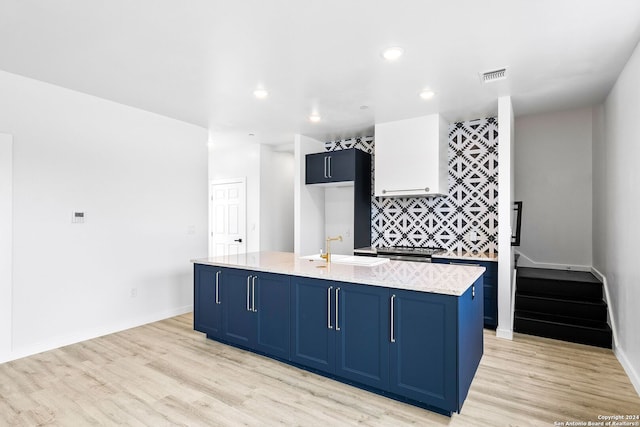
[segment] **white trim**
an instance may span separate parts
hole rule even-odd
[[[515,317],[515,295],[517,282],[516,277],[517,269],[514,268],[512,274],[511,297],[510,311],[511,315],[511,323],[508,328],[500,327],[496,328],[496,337],[509,340],[513,340],[513,333]]]
[[[619,343],[617,336],[617,329],[614,316],[613,315],[614,312],[612,299],[610,297],[608,282],[605,276],[598,270],[594,267],[591,267],[591,272],[603,283],[604,295],[605,302],[607,303],[607,311],[609,323],[612,330],[613,336],[613,345],[615,349]]]
[[[518,250],[514,251],[519,254],[518,267],[528,267],[548,269],[564,270],[583,271],[591,272],[592,267],[584,265],[559,264],[551,263],[543,263],[535,261],[530,258]]]
[[[245,247],[247,251],[248,249],[247,217],[247,187],[246,183],[247,179],[246,177],[241,177],[237,178],[231,178],[210,180],[208,187],[208,255],[209,257],[213,256],[213,241],[212,237],[213,233],[213,218],[212,211],[213,201],[212,186],[215,185],[239,183],[243,183],[243,188],[245,211],[245,220],[244,229]]]
[[[513,330],[510,329],[498,328],[496,330],[496,337],[509,340],[513,340]]]
[[[180,315],[193,312],[193,304],[184,306],[134,319],[106,328],[97,328],[77,334],[57,337],[22,348],[18,349],[10,354],[5,360],[0,359],[0,363],[3,363],[40,353],[73,344],[111,334],[147,324],[163,320]]]
[[[616,345],[613,350],[616,356],[629,378],[631,382],[640,397],[640,376],[638,372],[636,372],[633,366],[629,361],[627,357],[625,352],[621,348]]]
[[[0,360],[11,354],[13,337],[13,262],[13,190],[13,136],[5,133],[0,133],[0,250]]]
[[[247,184],[246,183],[246,177],[242,177],[238,178],[220,179],[212,180],[210,181],[210,185],[230,184],[239,182]]]
[[[512,336],[513,315],[512,310],[512,276],[514,265],[514,253],[511,244],[512,229],[511,225],[513,208],[514,188],[514,120],[512,101],[510,96],[503,96],[498,98],[498,131],[499,135],[498,150],[498,258],[498,287],[497,291],[498,307],[498,320],[497,337],[508,338]]]

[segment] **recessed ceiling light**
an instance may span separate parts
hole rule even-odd
[[[401,57],[404,51],[405,50],[401,48],[396,46],[397,47],[390,47],[384,50],[382,53],[383,58],[388,61],[395,61]]]
[[[427,100],[433,98],[435,94],[432,90],[427,89],[420,92],[419,96],[423,99]]]
[[[320,121],[321,119],[320,115],[314,113],[310,115],[309,118],[310,121],[315,123]]]
[[[259,99],[263,99],[268,97],[268,92],[267,90],[262,88],[259,88],[254,91],[254,96]]]

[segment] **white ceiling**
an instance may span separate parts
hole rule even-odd
[[[440,112],[451,121],[482,117],[496,112],[498,95],[512,95],[516,115],[589,105],[603,100],[640,38],[640,0],[181,0],[0,0],[0,69],[55,84],[206,127],[216,132],[240,135],[255,134],[252,140],[273,144],[290,143],[297,132],[324,140],[370,133],[374,123]],[[507,66],[508,80],[482,85],[479,73]],[[403,47],[406,54],[394,64],[381,60],[380,51],[391,44]],[[261,84],[271,95],[263,101],[255,98],[252,91]],[[417,94],[427,86],[437,93],[431,101],[421,100]],[[314,109],[323,117],[320,123],[309,123],[308,116]]]

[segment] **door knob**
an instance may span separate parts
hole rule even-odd
[[[234,242],[242,243],[242,238],[237,238],[239,239],[235,239]]]

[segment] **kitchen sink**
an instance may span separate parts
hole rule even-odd
[[[371,267],[380,265],[389,262],[389,258],[374,257],[362,256],[352,256],[348,255],[332,254],[331,257],[331,264],[343,264],[350,265]],[[299,258],[311,261],[324,261],[319,254],[310,255],[301,257]]]

